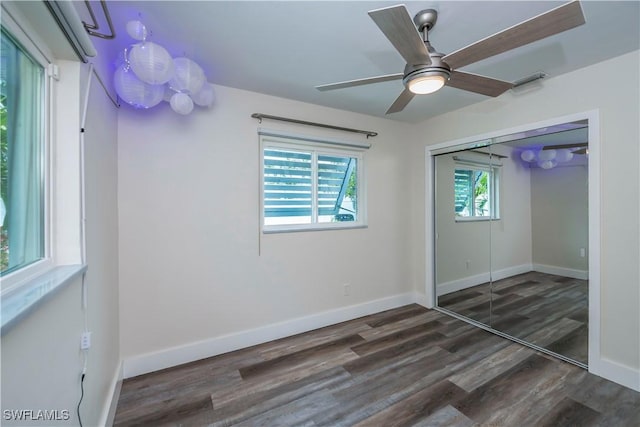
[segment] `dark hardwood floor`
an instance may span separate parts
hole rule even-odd
[[[492,287],[487,283],[438,297],[439,306],[488,325],[495,329],[570,358],[586,365],[588,361],[588,281],[537,272],[529,272],[494,282]]]
[[[403,307],[230,353],[125,380],[118,403],[115,425],[178,426],[570,426],[637,426],[640,419],[640,393],[592,375],[580,368],[512,342],[439,312],[414,305]]]

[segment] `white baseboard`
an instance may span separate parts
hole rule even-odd
[[[587,271],[567,268],[563,267],[540,264],[533,263],[533,270],[544,273],[567,277],[584,280],[588,280],[589,272]]]
[[[439,284],[436,288],[437,296],[440,296],[489,282],[490,278],[489,272],[487,272]],[[493,280],[499,280],[520,274],[526,273],[532,270],[532,264],[523,264],[494,271],[492,275]]]
[[[414,292],[413,297],[413,302],[422,306],[426,308],[431,308],[433,307],[429,307],[427,295],[420,293]]]
[[[529,272],[530,271],[536,271],[544,273],[579,279],[588,280],[588,271],[567,268],[563,267],[540,264],[524,264],[494,271],[492,277],[494,281]],[[479,274],[443,283],[437,286],[437,296],[441,296],[485,283],[490,280],[489,272]]]
[[[123,377],[128,378],[221,354],[323,327],[416,302],[417,293],[407,293],[331,310],[235,333],[204,340],[158,351],[126,358],[123,362]]]
[[[125,359],[115,374],[111,387],[113,391],[111,401],[106,403],[102,413],[100,425],[112,426],[123,379],[143,374],[236,350],[323,327],[412,303],[416,303],[425,306],[427,301],[426,295],[415,292],[380,299],[364,303],[340,308],[262,327],[184,345],[156,352]],[[640,391],[640,371],[604,358],[593,360],[590,356],[589,365],[589,372],[637,391]],[[499,277],[503,278],[531,271],[531,266],[523,265],[501,270]]]
[[[109,398],[105,403],[98,424],[100,426],[113,426],[117,407],[123,380],[123,363],[120,362],[115,372],[109,388],[110,394]]]
[[[596,361],[589,359],[589,372],[593,374],[614,382],[634,390],[640,392],[640,370],[635,369],[610,360],[606,358],[601,358]]]

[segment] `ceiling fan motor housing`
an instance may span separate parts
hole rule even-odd
[[[438,53],[430,53],[431,63],[430,65],[420,64],[414,65],[406,64],[404,72],[403,83],[407,88],[409,82],[417,77],[428,76],[441,76],[445,78],[445,80],[449,80],[451,72],[451,68],[441,59],[444,54]]]

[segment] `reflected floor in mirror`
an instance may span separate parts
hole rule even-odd
[[[441,307],[491,326],[495,329],[584,364],[588,363],[588,281],[538,272],[530,272],[493,282],[493,293],[488,283],[440,296],[437,303]]]

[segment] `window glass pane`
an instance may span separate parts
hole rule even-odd
[[[1,179],[0,190],[0,270],[3,275],[44,258],[44,197],[43,182],[44,176],[42,116],[44,72],[43,68],[29,57],[2,28],[0,68],[0,170]]]
[[[337,222],[357,221],[357,159],[350,157],[344,157],[332,155],[318,155],[317,177],[318,177],[318,223]]]
[[[264,225],[280,225],[309,224],[312,220],[312,154],[298,151],[267,148],[263,152],[264,164]]]
[[[490,216],[489,181],[490,173],[486,171],[474,171],[473,189],[474,207],[474,216]]]
[[[454,194],[455,192],[454,207],[456,216],[468,217],[472,215],[473,210],[472,197],[472,193],[473,171],[460,169],[455,169],[454,180]]]

